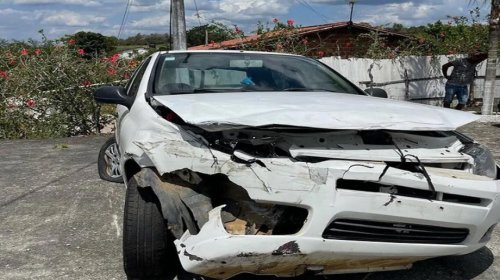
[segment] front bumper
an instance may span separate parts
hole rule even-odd
[[[293,190],[270,188],[246,188],[252,198],[258,201],[298,206],[308,209],[309,215],[302,229],[295,235],[232,235],[226,231],[221,219],[221,210],[224,206],[213,209],[209,214],[209,220],[197,235],[192,235],[188,232],[175,242],[182,265],[187,271],[215,278],[224,279],[244,272],[256,274],[284,276],[293,276],[301,274],[308,270],[326,274],[362,272],[401,269],[408,268],[416,261],[440,256],[466,254],[481,248],[489,240],[485,235],[489,228],[500,220],[500,182],[462,173],[462,178],[444,173],[440,170],[429,171],[437,192],[477,197],[483,199],[477,204],[457,203],[396,195],[340,189],[336,188],[337,179],[341,178],[355,180],[377,180],[385,165],[379,164],[351,164],[349,169],[328,167],[327,178],[323,184],[315,184],[311,189]],[[467,228],[469,233],[466,239],[458,244],[427,244],[340,240],[324,239],[321,234],[332,221],[342,218],[416,224],[454,228]],[[428,188],[426,181],[413,173],[390,168],[379,182],[423,189]],[[266,165],[273,171],[271,162]],[[283,176],[277,180],[288,180]],[[266,182],[265,176],[260,177]]]

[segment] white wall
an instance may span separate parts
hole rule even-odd
[[[439,104],[444,94],[444,87],[446,80],[443,78],[421,81],[409,81],[408,94],[406,94],[404,79],[405,80],[404,72],[407,71],[409,79],[438,77],[442,77],[441,66],[448,61],[458,58],[457,56],[443,56],[433,57],[428,56],[420,57],[414,56],[397,58],[392,60],[388,59],[377,60],[357,58],[347,59],[343,59],[336,57],[327,57],[320,60],[334,69],[363,89],[367,88],[366,84],[359,83],[365,81],[370,81],[368,69],[372,66],[373,83],[395,82],[399,81],[401,82],[384,86],[377,86],[386,90],[390,98],[401,100],[409,100],[421,98],[434,98],[420,101],[412,100],[416,102],[434,104]],[[481,99],[484,86],[484,79],[479,78],[475,80],[474,96]],[[478,76],[485,76],[486,62],[482,62],[478,68]],[[497,79],[495,90],[495,97],[500,99],[500,80]]]

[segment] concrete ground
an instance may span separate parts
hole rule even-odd
[[[0,141],[0,240],[0,279],[125,279],[122,266],[121,247],[123,200],[125,191],[123,185],[111,183],[100,180],[97,174],[97,156],[99,148],[107,138],[106,136],[92,136],[52,140]],[[342,275],[326,277],[314,277],[314,279],[357,279],[362,280],[391,279],[395,280],[432,279],[478,279],[485,280],[500,279],[500,227],[497,228],[488,246],[474,253],[464,256],[447,257],[419,262],[410,270],[379,273]],[[500,127],[487,123],[475,123],[462,129],[467,134],[489,146],[500,162]],[[237,279],[276,279],[272,277],[241,276]],[[304,276],[296,279],[312,279]]]

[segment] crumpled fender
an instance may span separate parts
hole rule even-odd
[[[175,174],[169,174],[162,177],[152,168],[143,168],[140,172],[136,173],[133,177],[137,182],[140,187],[151,187],[160,201],[162,214],[167,221],[168,228],[176,238],[180,238],[185,231],[184,225],[190,233],[195,234],[199,231],[199,228],[208,221],[208,213],[212,208],[211,198],[202,194],[197,190],[197,186],[189,183],[181,179]]]

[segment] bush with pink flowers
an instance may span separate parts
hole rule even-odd
[[[45,41],[41,44],[31,43],[16,43],[0,46],[0,139],[61,137],[88,134],[96,131],[100,125],[106,124],[109,120],[100,120],[100,106],[93,101],[93,93],[98,86],[104,84],[111,85],[124,84],[138,64],[138,60],[122,59],[117,55],[93,57],[85,56],[84,50],[76,46],[73,38],[66,41]]]

